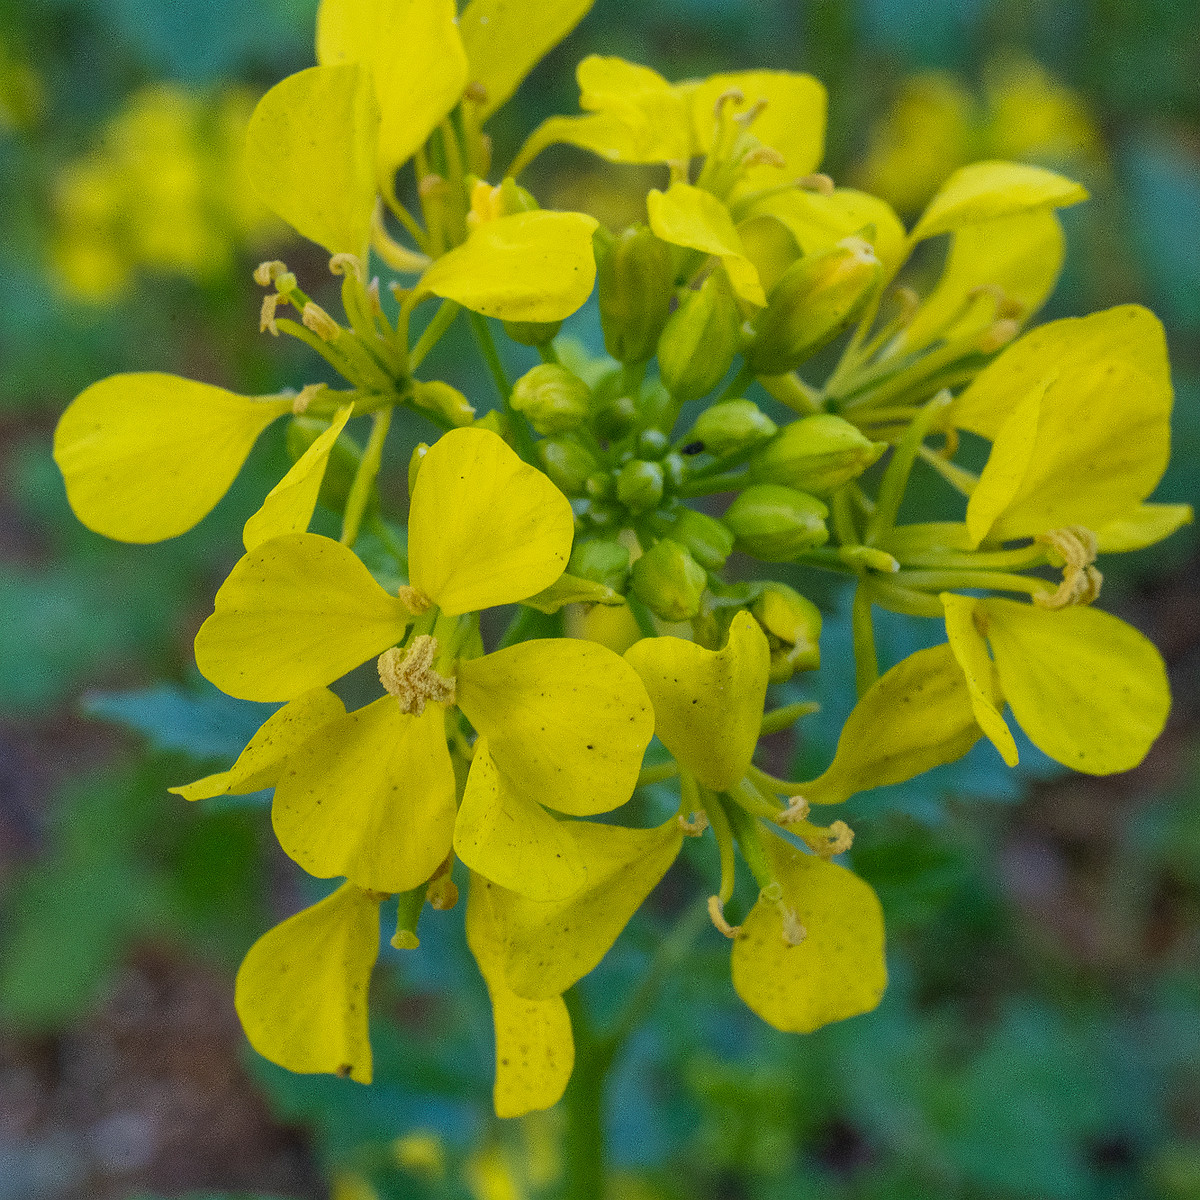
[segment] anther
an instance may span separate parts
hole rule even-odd
[[[743,129],[747,129],[768,106],[767,98],[758,98],[746,111],[733,116],[733,120],[740,125]]]
[[[756,147],[741,158],[741,166],[746,168],[761,165],[766,165],[781,168],[786,166],[786,160],[782,154],[773,148],[764,145]]]
[[[1059,609],[1075,605],[1089,605],[1099,597],[1103,579],[1101,572],[1093,566],[1098,550],[1098,540],[1094,532],[1084,526],[1068,526],[1041,534],[1034,539],[1036,543],[1048,546],[1063,560],[1063,579],[1056,591],[1035,593],[1032,598],[1034,604],[1047,609]]]
[[[467,100],[479,105],[485,105],[488,101],[488,92],[485,86],[482,82],[475,80],[468,84],[464,90],[463,97]]]
[[[790,798],[789,806],[774,819],[780,826],[804,820],[809,816],[811,808],[808,802],[801,796],[797,795]]]
[[[293,415],[303,415],[316,397],[328,388],[325,383],[317,383],[304,386],[294,399],[292,407]]]
[[[426,893],[426,900],[435,911],[449,911],[455,907],[459,899],[459,890],[448,872],[440,875],[429,883]]]
[[[1006,317],[995,320],[979,339],[978,348],[981,353],[992,353],[1004,347],[1014,340],[1020,331],[1019,323],[1013,318]]]
[[[891,293],[897,303],[899,311],[895,319],[898,328],[905,328],[911,323],[921,305],[921,299],[919,295],[913,288],[906,286],[899,286]]]
[[[446,180],[436,173],[431,173],[422,177],[418,183],[418,193],[423,198],[428,198],[443,192],[446,187]]]
[[[709,828],[709,820],[707,814],[703,812],[692,812],[689,819],[685,819],[681,813],[677,819],[685,836],[694,837],[700,837]]]
[[[363,278],[362,264],[358,256],[350,253],[343,252],[334,255],[329,262],[329,269],[333,275],[342,276],[352,273],[361,282]]]
[[[795,182],[795,186],[800,189],[817,193],[824,196],[831,196],[835,190],[834,180],[826,174],[820,173],[813,173],[799,178]]]
[[[730,104],[742,104],[745,100],[744,94],[740,89],[732,88],[724,91],[718,96],[714,104],[714,117],[719,123],[722,119],[725,107]]]
[[[373,277],[366,290],[369,299],[374,313],[378,317],[383,317],[383,311],[380,299],[380,282],[378,277]]]
[[[718,895],[711,895],[708,899],[708,911],[712,922],[716,929],[729,939],[734,939],[740,934],[740,926],[731,926],[724,916],[722,903]]]
[[[386,691],[398,699],[402,713],[418,716],[422,714],[428,701],[448,705],[454,703],[456,692],[456,680],[441,675],[432,668],[438,649],[437,640],[429,635],[418,635],[406,651],[393,647],[380,655],[377,665],[380,680]]]
[[[304,326],[314,332],[324,341],[331,343],[336,341],[342,332],[341,327],[316,303],[310,301],[305,304],[301,315]]]
[[[279,277],[288,273],[286,264],[278,260],[264,262],[258,265],[253,274],[254,281],[260,286],[265,287],[271,286]]]
[[[263,297],[260,313],[260,333],[269,331],[273,336],[280,336],[276,320],[277,307],[282,302],[286,303],[285,299],[277,294],[273,293]]]
[[[432,607],[432,601],[418,589],[408,585],[401,585],[397,590],[397,596],[414,616],[419,615]]]

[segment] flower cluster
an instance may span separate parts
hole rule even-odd
[[[985,736],[1010,766],[1018,760],[1012,720],[1048,755],[1082,772],[1109,773],[1138,764],[1164,725],[1170,699],[1159,653],[1137,631],[1092,606],[1102,591],[1097,556],[1151,545],[1191,518],[1190,509],[1148,501],[1167,464],[1172,393],[1161,326],[1133,305],[1023,331],[1054,287],[1065,250],[1057,210],[1087,198],[1079,184],[1041,168],[991,160],[957,169],[909,230],[884,201],[820,175],[826,93],[806,74],[758,70],[674,83],[623,59],[589,57],[578,66],[581,114],[546,119],[494,185],[484,123],[590,4],[472,0],[459,19],[452,0],[322,0],[315,66],[283,81],[264,96],[249,125],[247,164],[263,202],[326,252],[342,286],[343,319],[316,304],[282,261],[261,265],[263,331],[302,339],[347,381],[258,398],[156,373],[115,376],[86,389],[59,421],[54,448],[74,511],[93,530],[143,543],[182,534],[215,507],[267,425],[287,417],[292,466],[244,527],[244,548],[194,645],[202,674],[231,696],[280,704],[229,770],[174,789],[188,800],[273,788],[272,823],[282,848],[313,877],[344,881],[325,899],[262,936],[238,972],[236,1004],[251,1044],[284,1067],[371,1079],[367,996],[386,902],[397,949],[416,950],[422,911],[452,909],[467,880],[466,935],[495,1009],[497,1113],[508,1117],[555,1104],[571,1075],[575,1048],[564,994],[597,965],[692,835],[715,847],[710,920],[732,943],[732,983],[748,1006],[777,1029],[803,1033],[874,1008],[886,985],[882,913],[872,889],[838,861],[854,836],[843,819],[817,824],[813,810],[957,759]],[[735,551],[761,564],[798,563],[839,573],[851,583],[858,697],[828,769],[811,781],[776,779],[754,762],[760,736],[789,728],[813,706],[768,707],[771,686],[820,667],[820,610],[765,569],[724,574]],[[610,232],[586,214],[542,211],[516,177],[545,148],[564,141],[619,163],[662,164],[664,187],[648,192],[645,224]],[[503,403],[484,417],[449,383],[416,377],[429,350],[465,310]],[[378,485],[391,419],[407,405],[438,433],[409,463],[407,534],[392,523]],[[945,641],[880,672],[871,622],[876,607],[944,623]],[[943,476],[963,501],[939,523],[897,523],[916,463]],[[659,826],[635,829],[615,816],[641,786],[675,780],[679,803]],[[596,287],[607,360],[589,361],[556,336]],[[941,279],[923,296],[895,282],[915,248],[936,236],[949,242]],[[493,321],[542,360],[510,384],[495,346]],[[349,713],[333,686],[373,661],[379,698]],[[519,605],[498,647],[484,644],[479,613]],[[980,475],[954,461],[962,433],[991,443]],[[798,373],[835,341],[842,352],[821,385]],[[541,637],[531,614],[565,611],[572,636]],[[318,505],[342,517],[339,539],[308,531]],[[735,913],[739,860],[757,884],[757,901]],[[387,576],[364,550],[368,535],[392,554]],[[410,278],[381,296],[377,265]],[[409,335],[418,307],[437,301],[419,336]],[[652,737],[666,753],[643,766]]]

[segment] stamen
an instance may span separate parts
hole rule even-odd
[[[479,105],[485,105],[488,101],[488,93],[486,87],[482,82],[475,80],[468,84],[463,93],[463,98]]]
[[[709,827],[709,818],[704,811],[690,813],[690,820],[684,818],[681,813],[677,818],[681,828],[686,836],[693,837],[700,837]]]
[[[294,415],[304,415],[312,401],[322,392],[327,390],[327,385],[323,383],[308,384],[298,393],[293,402],[292,411]]]
[[[775,819],[777,824],[784,825],[805,820],[810,814],[811,806],[801,795],[791,797],[787,808],[780,813]]]
[[[383,317],[383,311],[380,299],[380,282],[378,277],[374,277],[366,290],[369,299],[371,303],[374,314],[378,317]]]
[[[443,192],[446,188],[446,181],[439,175],[432,173],[422,177],[418,184],[418,193],[423,198],[428,198]]]
[[[260,333],[269,331],[272,335],[278,337],[279,333],[276,318],[277,308],[281,302],[285,304],[287,299],[273,292],[263,297],[260,313]]]
[[[721,93],[717,98],[714,104],[714,117],[719,123],[722,119],[726,106],[732,104],[742,104],[745,100],[744,94],[740,89],[732,88]]]
[[[435,911],[448,911],[454,908],[458,902],[459,896],[459,891],[448,871],[434,878],[428,886],[426,893],[426,900]]]
[[[728,923],[723,913],[723,906],[718,895],[711,895],[708,899],[708,911],[713,924],[724,936],[732,940],[740,934],[740,926],[733,926]]]
[[[342,332],[341,328],[326,311],[314,302],[310,301],[305,304],[301,315],[304,326],[314,332],[323,340],[330,343],[336,342]]]
[[[1063,580],[1054,592],[1035,593],[1032,598],[1034,604],[1044,608],[1054,610],[1076,605],[1089,605],[1099,597],[1103,579],[1101,572],[1092,565],[1098,553],[1098,540],[1094,532],[1084,526],[1069,526],[1038,535],[1034,542],[1050,547],[1063,561]]]
[[[429,635],[418,635],[406,652],[394,647],[380,655],[377,666],[381,682],[387,692],[397,698],[402,712],[417,716],[422,714],[428,701],[448,705],[454,703],[456,692],[456,680],[441,675],[432,668],[438,649],[437,640]]]
[[[743,129],[747,129],[768,106],[767,98],[758,98],[745,112],[733,115],[733,120],[739,124]]]
[[[358,256],[350,253],[343,252],[335,255],[330,259],[329,266],[331,273],[337,276],[341,276],[351,273],[361,282],[363,278],[363,271],[362,264]]]
[[[1006,317],[994,321],[980,338],[978,347],[981,352],[986,354],[995,352],[1007,345],[1014,340],[1020,331],[1020,325],[1015,319]]]
[[[786,160],[780,152],[768,146],[760,145],[743,156],[740,165],[746,168],[759,165],[767,165],[782,168],[786,166]]]
[[[288,273],[287,265],[278,259],[261,263],[255,270],[253,274],[254,281],[260,286],[265,287],[271,286],[279,277]]]
[[[821,195],[828,196],[832,195],[836,189],[833,179],[825,173],[813,173],[799,178],[795,182],[795,186],[800,189],[815,192]]]
[[[432,607],[432,601],[416,588],[408,585],[401,585],[397,590],[397,596],[414,616],[419,615]]]

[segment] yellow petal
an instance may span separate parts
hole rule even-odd
[[[1098,548],[1101,553],[1134,551],[1153,545],[1171,535],[1183,526],[1192,522],[1194,515],[1192,506],[1187,504],[1167,504],[1149,503],[1140,505],[1121,516],[1100,526],[1097,530]]]
[[[521,461],[499,436],[481,427],[446,432],[425,454],[414,489],[409,518],[410,583],[452,616],[519,601],[550,586],[565,570],[574,537],[574,518],[569,502],[544,474]]]
[[[824,1025],[869,1011],[878,1005],[887,984],[882,910],[873,889],[847,869],[796,849],[770,835],[764,841],[776,881],[782,886],[782,901],[804,928],[804,938],[795,946],[784,940],[783,918],[778,901],[761,896],[741,926],[732,951],[732,976],[735,989],[751,1010],[774,1027],[785,1032],[808,1033]]]
[[[645,688],[632,666],[603,645],[572,639],[542,639],[524,642],[459,664],[457,703],[478,732],[487,737],[499,772],[512,792],[561,812],[579,816],[609,811],[626,802],[633,792],[646,748],[654,734],[654,715]]]
[[[713,194],[685,183],[674,183],[665,194],[653,188],[646,198],[652,231],[664,241],[719,256],[724,264],[737,294],[752,304],[765,305],[766,299],[756,269],[745,255],[743,246],[728,210]]]
[[[456,302],[483,315],[514,321],[549,322],[561,320],[575,312],[591,294],[596,270],[591,236],[599,223],[583,213],[533,211],[506,216],[481,223],[462,244],[435,261],[420,280],[419,289]]]
[[[506,983],[503,968],[503,943],[492,912],[489,895],[476,878],[472,877],[466,913],[466,938],[487,986],[493,1009],[496,1042],[494,1104],[498,1117],[506,1118],[552,1107],[561,1098],[574,1066],[574,1046],[569,1015],[561,997],[544,1000],[529,1000],[518,997]]]
[[[993,440],[1017,403],[1033,386],[1049,378],[1071,379],[1101,359],[1113,359],[1136,368],[1150,377],[1154,402],[1171,401],[1170,373],[1165,336],[1161,323],[1147,308],[1127,304],[1079,318],[1066,318],[1037,327],[1011,344],[977,376],[956,402],[954,413],[957,426]]]
[[[573,833],[573,823],[559,822],[525,793],[511,788],[495,764],[485,735],[476,741],[470,772],[454,830],[454,851],[471,870],[505,887],[538,900],[562,899],[579,890],[586,880],[587,868]]]
[[[286,758],[297,750],[318,731],[346,713],[342,701],[325,688],[318,688],[299,697],[273,714],[256,733],[230,769],[169,790],[191,801],[227,794],[247,794],[265,788],[276,786]]]
[[[250,179],[261,200],[305,237],[325,247],[331,254],[352,253],[366,261],[376,194],[376,161],[380,116],[370,75],[354,64],[314,67],[289,76],[266,93],[256,108],[247,133],[246,163]]]
[[[676,637],[645,638],[627,649],[625,657],[641,677],[654,707],[655,733],[684,769],[695,775],[705,786],[721,792],[742,780],[757,744],[770,666],[770,652],[766,637],[753,617],[743,610],[733,620],[725,648],[715,652]]]
[[[674,816],[662,826],[644,831],[587,822],[570,823],[587,866],[587,886],[565,900],[538,902],[490,883],[493,911],[504,934],[504,967],[508,983],[518,995],[539,1000],[559,995],[597,966],[629,921],[678,856],[684,832]]]
[[[782,166],[760,165],[749,168],[745,177],[750,184],[766,187],[815,172],[823,157],[827,102],[826,88],[810,75],[786,71],[755,70],[713,75],[698,85],[692,93],[692,110],[695,133],[701,152],[708,153],[712,148],[716,132],[715,105],[719,96],[731,90],[740,91],[745,99],[731,106],[731,113],[743,112],[760,101],[766,101],[766,106],[749,127],[749,132],[765,145],[778,151],[785,160]]]
[[[261,508],[247,521],[243,531],[243,542],[247,552],[275,537],[306,531],[314,512],[329,456],[337,439],[353,412],[353,405],[344,405],[336,413],[329,428],[314,441],[267,496]]]
[[[818,779],[802,786],[802,796],[812,804],[840,803],[858,792],[903,781],[963,756],[980,737],[964,675],[949,644],[915,652],[884,674],[859,701],[842,729],[833,763]]]
[[[73,401],[59,421],[54,437],[54,457],[63,475],[70,505],[82,523],[102,535],[128,542],[149,543],[176,536],[195,526],[225,494],[263,429],[292,407],[290,398],[255,399],[162,373],[115,375],[90,386]]]
[[[976,599],[951,593],[942,593],[939,597],[943,605],[948,642],[962,671],[970,694],[972,709],[977,722],[1009,767],[1017,766],[1018,754],[1013,737],[1000,711],[1003,702],[995,677],[995,669],[988,652],[986,640],[975,624]]]
[[[323,687],[400,640],[412,618],[407,607],[382,589],[353,552],[329,538],[303,532],[275,539],[246,554],[235,566],[215,597],[215,610],[200,629],[195,642],[196,662],[203,675],[229,695],[257,701],[288,701],[315,687]]]
[[[983,286],[1001,287],[1006,297],[1021,304],[1021,320],[1027,320],[1047,299],[1057,281],[1065,253],[1065,241],[1059,220],[1052,209],[1039,208],[956,229],[945,266],[936,289],[925,299],[911,324],[901,333],[898,345],[907,353],[921,349],[940,337],[949,340],[966,331],[964,316],[972,291]]]
[[[451,851],[455,814],[455,783],[444,731],[444,710],[430,703],[420,717],[402,713],[395,698],[388,695],[324,727],[290,758],[276,788],[271,821],[282,848],[307,872],[321,878],[345,876],[363,888],[386,893],[408,891],[429,879]]]
[[[1065,177],[1035,166],[1005,162],[987,161],[965,166],[956,171],[932,199],[911,236],[914,241],[956,229],[964,225],[987,221],[1037,208],[1057,208],[1073,205],[1089,198],[1086,189]]]
[[[488,116],[508,100],[533,67],[574,28],[591,7],[594,0],[471,0],[463,11],[459,25],[470,66],[469,79],[483,84],[488,97],[481,109],[481,120]]]
[[[1003,691],[1017,721],[1035,744],[1049,756],[1071,768],[1089,774],[1107,774],[1129,769],[1140,763],[1163,728],[1170,706],[1170,692],[1162,660],[1155,646],[1131,626],[1095,608],[1079,607],[1050,611],[1004,599],[988,598],[978,602],[987,622],[987,631]]]
[[[368,1032],[367,994],[371,972],[379,950],[379,900],[348,883],[326,899],[288,919],[258,939],[248,953],[236,976],[235,1006],[250,1044],[265,1058],[291,1071],[346,1075],[364,1084],[372,1081],[372,1060]]]
[[[370,74],[382,117],[378,135],[379,180],[390,191],[396,169],[413,155],[459,100],[468,81],[467,57],[457,25],[455,0],[322,0],[317,19],[317,61],[326,65],[362,63]]]

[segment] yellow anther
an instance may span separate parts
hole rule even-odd
[[[1094,532],[1082,526],[1069,526],[1047,532],[1036,537],[1035,542],[1049,547],[1063,561],[1063,576],[1061,584],[1055,591],[1035,593],[1032,598],[1034,604],[1047,609],[1059,609],[1075,605],[1089,605],[1099,597],[1103,579],[1101,572],[1092,565],[1098,552],[1098,540]]]
[[[810,814],[811,806],[801,795],[791,797],[787,808],[780,813],[776,820],[777,824],[784,825],[805,820]]]
[[[423,198],[427,198],[444,193],[447,185],[445,179],[434,173],[422,177],[418,183],[418,193]]]
[[[253,274],[254,281],[260,286],[267,287],[272,285],[281,276],[288,274],[288,268],[284,262],[277,260],[263,262],[257,266]]]
[[[730,88],[719,94],[714,103],[714,116],[717,121],[721,122],[726,106],[732,104],[742,104],[745,100],[744,92],[737,88]]]
[[[1020,331],[1020,324],[1013,318],[1006,317],[998,319],[992,323],[979,339],[978,348],[981,353],[992,353],[1002,348],[1012,342]]]
[[[292,411],[294,415],[301,415],[305,413],[313,400],[322,392],[327,390],[327,385],[323,383],[305,385],[293,400]]]
[[[501,188],[481,180],[476,182],[472,188],[470,210],[466,217],[469,228],[474,229],[484,223],[495,220],[502,215]]]
[[[426,900],[435,911],[448,911],[454,908],[458,902],[459,896],[459,891],[450,874],[446,872],[433,879],[428,886],[426,893]]]
[[[463,98],[471,102],[480,105],[485,105],[488,101],[488,92],[485,86],[482,82],[475,80],[468,84],[463,93]]]
[[[277,308],[281,302],[286,303],[285,299],[277,294],[273,293],[263,297],[260,313],[260,333],[269,331],[273,336],[278,336],[279,332],[276,321]]]
[[[723,912],[723,906],[719,896],[711,895],[708,899],[708,911],[713,924],[719,932],[729,939],[735,939],[740,934],[740,926],[731,926],[727,921]]]
[[[432,605],[432,601],[417,589],[408,585],[401,585],[397,590],[397,596],[408,609],[415,616],[427,611]]]
[[[812,173],[799,178],[795,182],[795,186],[803,190],[815,192],[821,195],[828,196],[832,195],[836,189],[833,179],[825,173]]]
[[[314,332],[324,341],[331,343],[336,341],[342,332],[341,327],[324,309],[310,300],[305,304],[301,315],[304,326]]]
[[[734,115],[733,119],[744,129],[748,129],[749,127],[765,109],[769,105],[766,97],[757,99],[745,112]]]
[[[363,278],[363,269],[361,261],[358,256],[350,253],[343,252],[334,255],[329,262],[329,269],[333,275],[342,276],[352,273],[361,282]]]
[[[899,286],[893,290],[892,295],[898,306],[899,310],[894,320],[899,328],[903,328],[910,324],[921,305],[921,297],[913,288],[906,286]]]
[[[427,702],[432,701],[444,705],[453,704],[456,693],[456,680],[439,675],[432,667],[439,647],[436,639],[428,635],[418,635],[406,651],[394,647],[384,652],[378,659],[377,668],[381,682],[387,692],[397,698],[402,712],[418,716],[423,713]]]
[[[685,819],[681,814],[677,818],[680,826],[686,836],[693,837],[700,837],[709,827],[709,820],[707,814],[702,812],[692,812],[689,819]]]
[[[780,152],[768,146],[758,146],[751,150],[742,157],[741,166],[747,168],[760,165],[767,165],[782,168],[786,166],[786,160]]]
[[[378,277],[373,277],[366,290],[367,295],[371,303],[374,314],[378,317],[383,317],[383,311],[380,299],[380,282]]]

